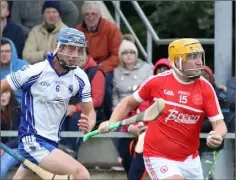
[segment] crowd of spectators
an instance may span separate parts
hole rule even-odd
[[[84,32],[88,45],[86,53],[86,60],[80,66],[87,74],[91,83],[93,103],[97,114],[97,125],[101,122],[109,118],[113,109],[119,102],[123,98],[133,93],[146,78],[154,74],[158,74],[171,68],[171,66],[166,58],[159,59],[154,66],[139,58],[139,54],[134,39],[131,35],[123,35],[121,31],[117,26],[102,1],[84,1],[79,8],[76,2],[70,0],[66,1],[13,1],[9,2],[2,0],[1,6],[1,79],[5,78],[7,74],[18,71],[28,64],[34,64],[45,60],[48,54],[54,52],[56,41],[56,35],[62,27],[72,27]],[[216,85],[214,81],[214,75],[212,71],[209,67],[205,66],[203,72],[203,76],[211,83],[214,88],[227,124],[229,132],[235,132],[235,76],[229,79],[226,86]],[[1,130],[16,130],[20,120],[19,111],[21,101],[22,91],[3,93],[1,97]],[[144,171],[142,161],[142,156],[135,155],[134,149],[130,144],[135,145],[136,139],[123,140],[117,148],[119,153],[123,160],[122,163],[127,174],[131,180],[136,175],[141,177]],[[67,112],[67,116],[63,126],[65,131],[78,131],[77,122],[81,114],[77,99],[71,99]],[[205,162],[214,160],[214,151],[219,151],[222,147],[216,150],[211,150],[205,146],[206,143],[202,140],[200,148],[205,177],[210,175],[208,173],[211,167]],[[9,156],[1,150],[1,179],[5,176],[9,168],[17,164],[13,159],[9,160]],[[76,151],[79,149],[80,140],[71,138],[69,140],[64,138],[61,143]],[[137,136],[144,125],[122,129],[121,132],[128,132]],[[16,139],[8,139],[3,140],[12,148],[16,150],[17,144]],[[210,122],[206,119],[203,125],[202,132],[211,132]],[[138,108],[138,112],[143,111],[148,106],[145,104]],[[135,169],[132,163],[137,164],[141,164],[139,170]],[[134,115],[137,111],[136,110],[130,115]],[[82,19],[79,23],[77,19]]]

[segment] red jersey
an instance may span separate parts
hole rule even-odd
[[[140,102],[153,100],[157,98],[163,98],[165,101],[165,108],[159,117],[155,120],[148,123],[148,127],[145,138],[144,151],[144,156],[149,157],[155,156],[156,157],[162,157],[173,160],[184,161],[189,156],[197,153],[200,141],[199,135],[204,118],[206,115],[210,121],[215,121],[223,119],[223,117],[216,94],[211,84],[207,80],[202,77],[193,82],[186,83],[180,80],[176,75],[173,70],[169,70],[155,76],[152,76],[142,84],[138,90],[133,94],[135,99]]]

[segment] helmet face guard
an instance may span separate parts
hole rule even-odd
[[[58,61],[62,67],[69,70],[77,68],[78,66],[86,60],[86,49],[85,49],[87,46],[85,38],[84,33],[72,28],[62,28],[58,34],[57,37],[57,47],[55,51],[54,52],[54,56],[56,56]]]
[[[201,71],[202,73],[203,66],[205,63],[205,53],[199,41],[198,41],[194,39],[181,39],[173,42],[169,45],[169,59],[173,68],[179,75],[187,78],[191,80],[194,80],[201,76]],[[184,63],[195,60],[197,59],[200,63],[198,64],[201,64],[199,68],[187,68],[189,69],[183,68]],[[178,66],[179,68],[176,67],[175,60],[178,59]]]

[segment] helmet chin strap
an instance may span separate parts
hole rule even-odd
[[[197,79],[201,76],[201,74],[197,74],[199,75],[187,76],[187,78],[191,81],[193,81]]]
[[[201,73],[200,73],[196,75],[188,76],[189,79],[194,80],[195,80],[201,76]],[[183,71],[181,72],[193,71],[197,69],[195,69],[188,69]],[[202,70],[204,68],[199,68],[199,70]]]
[[[201,75],[201,74],[189,76],[190,75],[186,75],[188,76],[184,75],[184,72],[194,70],[194,69],[183,70],[182,67],[182,59],[180,56],[179,67],[181,68],[178,69],[173,62],[172,65],[173,68],[176,72],[178,74],[184,78],[188,79],[190,81],[194,81],[200,77]]]
[[[57,54],[56,52],[55,56],[57,60],[63,69],[70,71],[71,70],[76,69],[76,67],[70,67],[66,65],[65,61],[59,59],[59,58]]]
[[[60,60],[58,56],[57,52],[60,47],[61,43],[58,43],[57,47],[54,51],[53,53],[53,57],[57,57],[56,58],[58,62],[61,66],[62,68],[68,71],[78,68],[75,66],[68,66],[64,60]]]

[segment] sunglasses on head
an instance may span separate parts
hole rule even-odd
[[[123,55],[129,54],[127,53],[132,54],[136,54],[136,52],[132,50],[126,50],[121,53]]]

